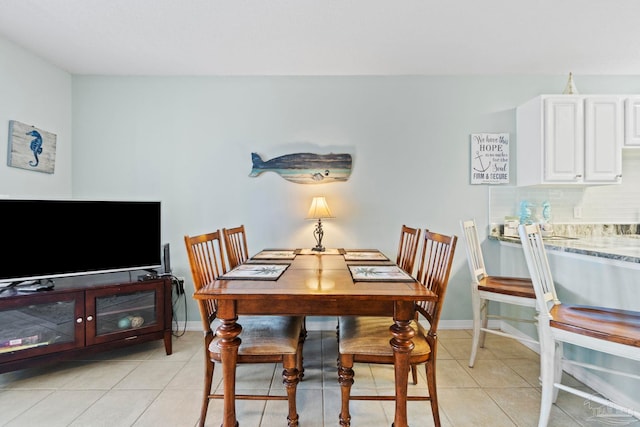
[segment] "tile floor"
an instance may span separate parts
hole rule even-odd
[[[28,369],[0,374],[0,426],[137,426],[197,426],[202,388],[203,356],[201,333],[188,332],[182,336],[174,337],[173,354],[166,357],[162,342],[158,341],[95,355],[91,359],[63,362],[53,366]],[[515,341],[488,335],[485,349],[481,350],[474,369],[467,366],[471,337],[468,330],[441,330],[437,372],[442,424],[446,427],[509,426],[536,426],[539,406],[538,355]],[[306,376],[299,386],[297,396],[301,427],[338,426],[340,394],[336,370],[336,344],[334,331],[310,331],[304,350]],[[611,420],[595,419],[598,411],[579,397],[562,392],[553,408],[550,426],[598,426],[620,424],[620,419]],[[237,406],[240,425],[246,427],[286,426],[286,401],[238,401]],[[251,388],[277,393],[282,392],[281,367],[275,365],[241,365],[238,374],[238,391]],[[392,425],[393,402],[352,401],[352,426],[383,427]],[[392,391],[393,370],[385,366],[356,364],[354,391],[372,389],[381,393]],[[408,402],[409,422],[412,427],[433,426],[429,402]],[[210,404],[207,426],[220,426],[222,401],[216,400]],[[424,370],[420,369],[419,385],[410,385],[410,393],[425,392]],[[640,426],[640,421],[627,419],[625,425]],[[213,381],[220,383],[219,369]]]

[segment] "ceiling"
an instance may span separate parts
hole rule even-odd
[[[0,35],[53,64],[73,74],[126,75],[392,75],[567,74],[571,71],[576,75],[640,75],[640,0],[211,0],[0,0]]]

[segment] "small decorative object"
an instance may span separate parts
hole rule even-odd
[[[532,222],[531,218],[532,214],[532,210],[531,209],[532,205],[529,201],[523,200],[520,204],[519,216],[520,224],[531,224]]]
[[[312,184],[347,181],[351,173],[352,159],[351,154],[329,154],[323,155],[308,153],[289,154],[274,158],[265,162],[257,153],[251,153],[253,166],[249,177],[255,177],[266,171],[272,171],[277,173],[287,180],[291,182],[303,184]]]
[[[131,327],[133,328],[137,328],[141,327],[144,323],[144,318],[140,316],[131,316],[131,321],[130,319]]]
[[[570,71],[566,87],[565,88],[563,94],[579,94],[576,86],[575,85],[572,74]]]
[[[542,204],[542,214],[541,229],[541,233],[543,237],[549,236],[553,234],[553,226],[551,223],[551,207],[550,202],[544,201]]]
[[[131,327],[131,318],[129,316],[119,319],[118,324],[118,328],[123,329],[127,329]]]
[[[503,133],[493,134],[491,133],[484,133],[480,134],[471,134],[471,184],[509,184],[509,133]]]
[[[325,197],[314,197],[307,215],[306,219],[317,219],[318,222],[313,233],[317,243],[317,245],[311,250],[324,253],[325,249],[322,245],[323,232],[321,220],[324,218],[334,218],[330,211],[327,203]]]
[[[53,174],[55,167],[56,141],[56,135],[51,133],[17,121],[11,120],[9,123],[9,138],[8,157],[7,162],[8,166],[41,172]]]

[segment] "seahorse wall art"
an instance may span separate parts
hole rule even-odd
[[[8,166],[47,173],[54,173],[55,165],[56,141],[56,135],[51,133],[17,121],[13,120],[9,122],[9,137]]]
[[[334,182],[342,182],[347,181],[351,173],[352,163],[352,158],[350,154],[322,154],[304,153],[288,154],[265,161],[256,153],[251,153],[253,166],[249,177],[255,177],[266,171],[271,171],[275,172],[288,181],[301,184],[314,184]]]

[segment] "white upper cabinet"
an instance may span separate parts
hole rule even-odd
[[[517,108],[517,185],[522,186],[546,184],[616,184],[621,182],[622,174],[622,149],[624,138],[624,120],[623,97],[599,95],[541,95]]]
[[[625,136],[624,147],[640,147],[640,96],[632,96],[625,99]]]

